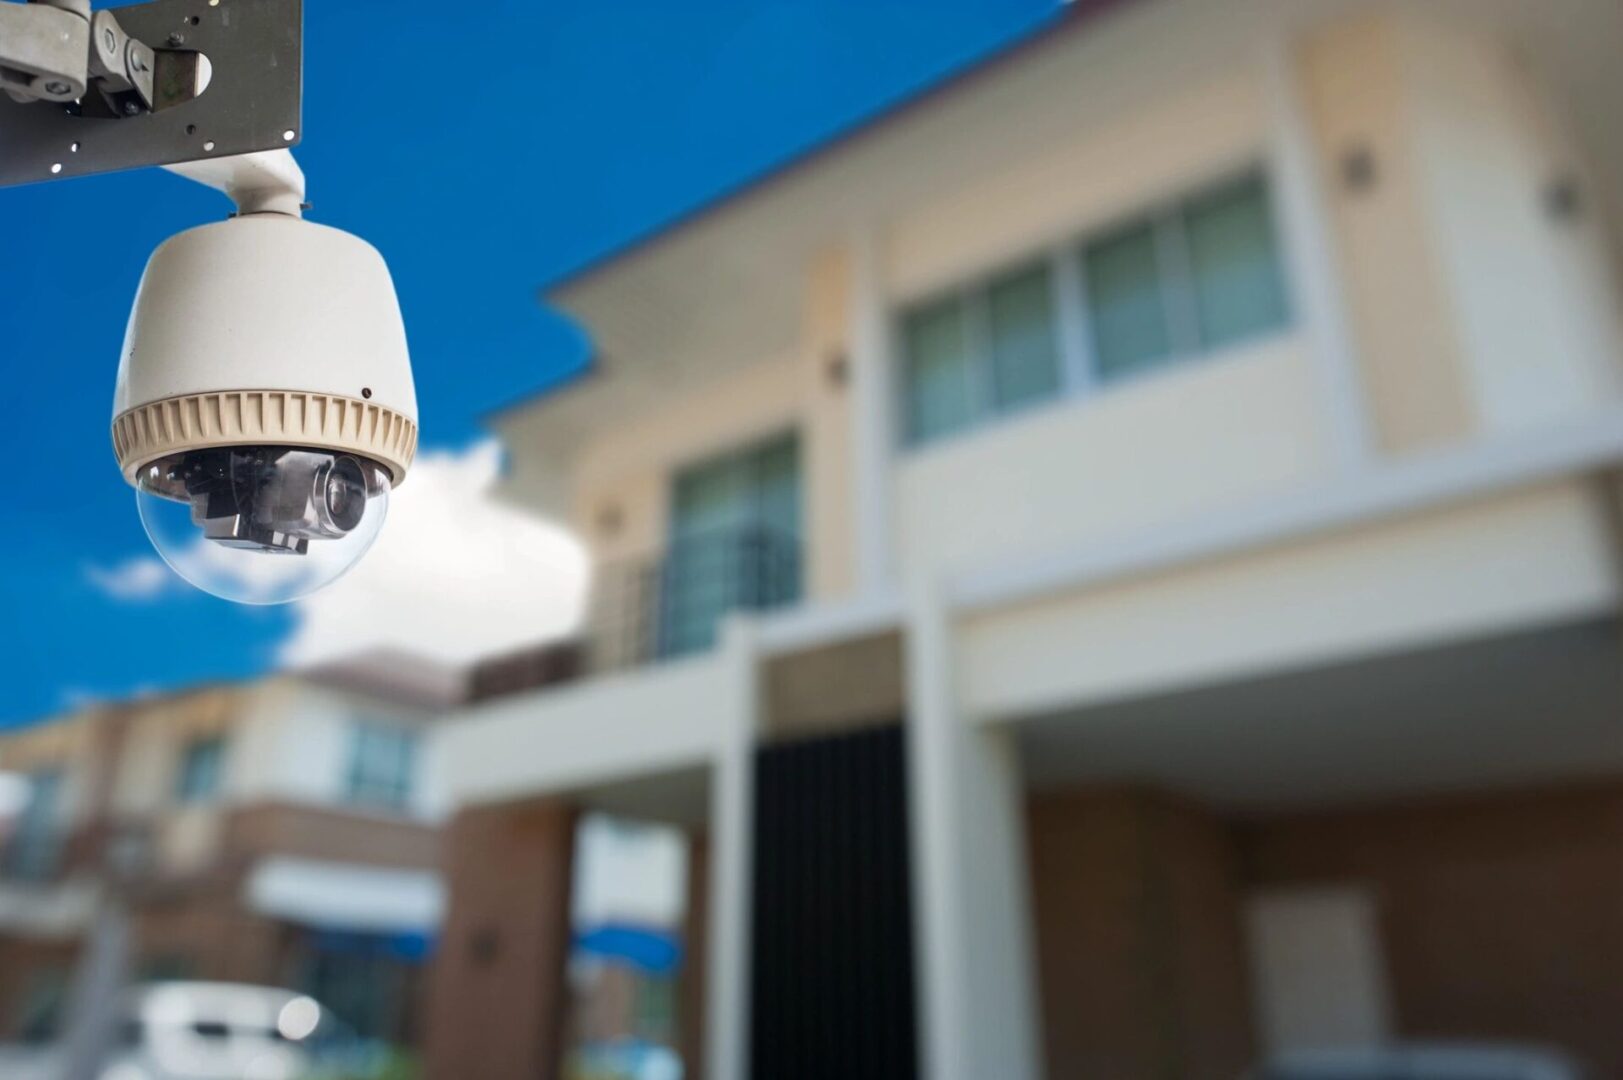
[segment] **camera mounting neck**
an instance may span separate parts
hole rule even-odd
[[[305,195],[305,177],[290,150],[279,149],[246,154],[197,160],[165,165],[166,170],[222,192],[236,203],[239,214],[278,213],[301,218]]]

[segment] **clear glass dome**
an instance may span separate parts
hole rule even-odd
[[[137,477],[137,502],[141,520],[156,550],[174,571],[197,588],[234,602],[259,605],[287,603],[330,584],[354,566],[375,541],[386,517],[390,487],[388,470],[374,462],[354,455],[294,447],[254,446],[198,449],[143,466]]]

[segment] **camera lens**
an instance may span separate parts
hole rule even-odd
[[[361,521],[365,510],[367,491],[365,475],[358,461],[352,457],[338,456],[324,473],[324,499],[328,518],[334,527],[344,532],[352,531]]]
[[[149,464],[138,475],[137,496],[143,523],[159,552],[179,575],[208,592],[246,603],[280,603],[303,596],[338,577],[356,561],[377,536],[386,514],[391,484],[384,468],[355,455],[301,447],[247,445],[197,449]]]

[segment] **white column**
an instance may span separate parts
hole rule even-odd
[[[1264,90],[1269,110],[1269,159],[1275,209],[1295,316],[1302,325],[1319,381],[1338,465],[1348,470],[1367,466],[1375,449],[1366,398],[1344,300],[1345,293],[1300,80],[1290,40],[1275,27],[1260,31],[1264,41],[1261,57]]]
[[[1011,731],[974,727],[961,712],[953,677],[952,628],[935,588],[924,585],[911,596],[907,629],[909,786],[914,860],[914,901],[922,1074],[935,1080],[1037,1080],[1042,1074],[1020,766]]]
[[[889,326],[883,291],[878,240],[870,227],[852,233],[849,252],[847,317],[849,321],[848,367],[851,404],[852,519],[854,531],[856,579],[859,592],[872,595],[891,584],[893,569],[891,464],[895,437],[893,429],[892,366]]]
[[[749,978],[754,761],[759,693],[753,625],[744,617],[733,617],[723,625],[721,648],[728,664],[734,668],[733,700],[715,703],[727,712],[728,723],[713,760],[710,787],[711,878],[708,923],[708,971],[706,979],[705,1024],[708,1080],[744,1080],[748,1076]]]

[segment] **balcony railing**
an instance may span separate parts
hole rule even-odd
[[[614,670],[705,651],[714,645],[721,620],[728,612],[769,610],[797,602],[801,593],[801,548],[796,538],[761,526],[696,533],[677,538],[662,557],[609,564],[599,570],[586,635],[588,659],[593,670]]]

